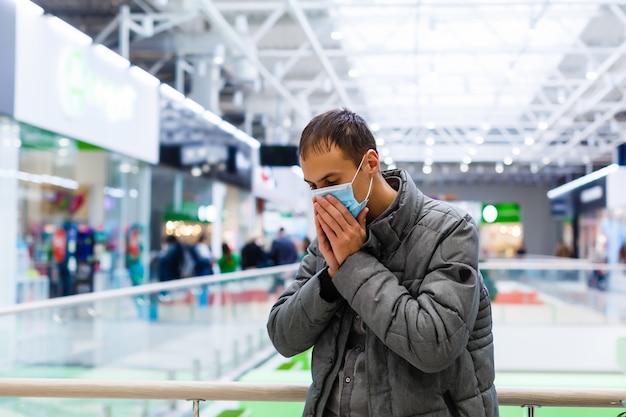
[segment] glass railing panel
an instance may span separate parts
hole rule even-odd
[[[275,288],[276,269],[263,270],[158,284],[121,290],[129,293],[102,292],[107,298],[86,299],[71,305],[53,305],[39,309],[0,314],[0,377],[84,378],[91,379],[202,380],[231,379],[252,380],[265,377],[258,373],[245,371],[276,355],[268,340],[265,328],[268,312],[280,289]],[[492,306],[493,310],[497,379],[511,385],[529,375],[537,375],[536,381],[525,383],[539,385],[546,375],[584,373],[605,381],[607,375],[624,375],[616,359],[616,342],[626,336],[624,315],[624,267],[573,261],[543,259],[493,260],[481,262],[481,270],[496,283],[498,295]],[[0,409],[19,416],[33,415],[52,416],[55,410],[84,410],[81,416],[155,416],[175,408],[182,412],[191,407],[183,401],[79,401],[67,406],[62,400],[1,399]],[[608,287],[596,286],[593,276],[595,270],[610,271]],[[37,404],[43,409],[52,400],[50,409],[37,414],[29,413]],[[205,403],[202,408],[221,407],[225,404]],[[286,379],[266,382],[290,382],[292,377]],[[287,271],[293,275],[296,265]]]
[[[482,262],[481,267],[482,274],[497,284],[498,293],[494,303],[494,309],[517,310],[528,311],[529,315],[516,315],[519,320],[529,320],[533,317],[532,312],[541,312],[541,310],[550,310],[552,314],[540,314],[547,322],[599,323],[626,324],[626,265],[616,264],[599,264],[578,260],[542,259],[537,260],[533,259],[515,260],[497,260]]]
[[[624,265],[597,264],[581,260],[534,258],[503,260],[493,259],[481,263],[482,274],[495,283],[497,290],[496,298],[492,303],[496,372],[509,372],[519,376],[523,373],[583,373],[589,375],[597,375],[605,379],[614,374],[623,375],[625,369],[619,363],[617,346],[620,340],[626,336],[626,295],[622,284],[626,277]],[[598,270],[610,271],[610,280],[598,288],[593,279]]]
[[[292,265],[182,280],[51,300],[39,304],[41,308],[29,309],[37,304],[22,305],[0,311],[0,377],[29,377],[176,380],[197,380],[232,379],[274,353],[265,329],[269,310],[276,297],[275,276],[293,276],[297,265]],[[175,407],[175,402],[105,403],[107,416],[148,415],[145,410]],[[0,411],[29,406],[32,400],[11,401],[6,399],[0,402]],[[79,415],[102,415],[102,402],[75,408],[95,407],[100,413]],[[140,411],[130,413],[129,407]],[[46,416],[46,411],[36,415]]]

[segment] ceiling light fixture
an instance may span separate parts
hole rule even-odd
[[[216,65],[220,65],[224,63],[225,61],[225,48],[224,44],[220,43],[215,46],[212,62]]]
[[[547,197],[551,199],[555,198],[579,187],[606,176],[611,173],[619,170],[620,166],[616,164],[612,164],[582,177],[576,179],[570,182],[550,190],[547,193]]]
[[[590,80],[594,80],[598,78],[598,74],[594,67],[593,62],[592,63],[591,61],[587,63],[587,69],[585,75],[586,79]]]

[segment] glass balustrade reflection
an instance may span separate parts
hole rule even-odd
[[[66,297],[69,305],[59,305],[0,315],[0,377],[178,380],[200,380],[233,379],[274,353],[265,328],[270,308],[277,296],[276,281],[290,280],[298,266],[282,266],[254,272],[248,271],[197,278],[131,288],[134,294],[122,295],[126,289],[116,290],[120,295],[108,298],[79,302],[82,296]],[[49,411],[27,412],[37,401],[33,399],[0,399],[0,415],[9,410],[20,415],[56,416],[53,409],[74,410],[81,416],[151,415],[156,410],[188,407],[186,404],[169,401],[120,401],[44,400]]]
[[[149,285],[139,292],[86,302],[0,315],[0,376],[7,377],[179,380],[233,380],[259,377],[258,363],[270,363],[276,355],[267,337],[265,326],[269,310],[280,290],[276,284],[293,276],[296,266],[287,272],[271,273],[265,271],[238,273],[194,281],[154,286]],[[619,265],[591,264],[585,261],[544,259],[500,260],[483,261],[480,266],[484,276],[494,284],[493,316],[497,379],[503,386],[520,384],[518,371],[529,377],[531,371],[547,372],[555,378],[562,373],[570,383],[575,372],[584,372],[585,381],[590,381],[592,370],[605,385],[608,377],[623,372],[614,364],[618,339],[626,337],[626,269]],[[153,416],[187,412],[192,404],[184,401],[148,401],[56,399],[6,399],[0,399],[0,415],[31,416]],[[228,403],[216,402],[202,405],[202,416],[219,415],[219,410],[233,408]]]

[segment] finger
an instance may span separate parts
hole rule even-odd
[[[324,221],[327,225],[333,229],[335,234],[342,233],[348,226],[343,216],[329,201],[322,199],[322,201],[318,201],[316,204],[317,213]],[[347,210],[342,206],[344,210],[348,211]]]
[[[368,211],[369,213],[369,208],[367,207],[365,207],[359,214],[357,218],[357,220],[362,229],[365,229],[366,225],[366,218]]]
[[[354,218],[350,212],[341,201],[331,194],[326,196],[326,199],[329,204],[328,211],[337,219],[341,219],[347,223],[353,222]],[[337,216],[340,214],[341,218]]]
[[[331,244],[324,231],[317,215],[314,216],[316,230],[318,238],[318,246],[320,250],[328,265],[335,270],[337,269],[339,265],[337,260],[333,252]]]
[[[320,245],[325,243],[327,239],[319,220],[319,216],[315,213],[314,218],[314,219],[316,231]]]
[[[336,239],[338,233],[334,226],[328,223],[329,220],[335,223],[333,219],[327,213],[323,212],[318,212],[315,216],[317,221],[322,229],[323,233],[325,234],[327,239],[331,241]],[[338,231],[341,233],[341,230]]]

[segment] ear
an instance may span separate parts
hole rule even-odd
[[[371,149],[367,151],[366,156],[365,164],[364,164],[369,174],[374,173],[379,172],[380,168],[380,161],[378,153],[373,149]]]

